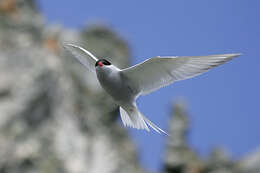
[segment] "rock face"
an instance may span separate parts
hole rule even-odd
[[[170,172],[177,173],[182,173],[199,172],[201,166],[201,162],[196,154],[191,150],[187,144],[187,140],[186,138],[188,130],[188,126],[189,124],[186,111],[183,104],[175,104],[173,107],[173,117],[170,124],[171,124],[170,131],[171,136],[169,138],[167,154],[165,158],[165,164],[164,168],[166,173],[172,173]]]
[[[99,57],[107,58],[120,67],[124,67],[128,64],[130,55],[127,43],[109,29],[101,26],[91,26],[79,32],[66,29],[60,26],[44,26],[43,16],[39,15],[34,0],[0,0],[0,7],[0,173],[26,173],[30,172],[45,173],[127,173],[141,173],[145,172],[138,163],[135,148],[128,137],[124,128],[117,123],[118,109],[113,101],[101,88],[94,77],[89,73],[64,50],[61,45],[67,42],[82,45]],[[170,134],[163,172],[170,173],[260,173],[260,156],[259,152],[250,155],[239,161],[233,161],[221,150],[214,150],[208,160],[201,160],[197,154],[188,146],[186,139],[189,123],[185,109],[181,104],[176,104],[173,109],[173,118],[170,125]]]
[[[190,146],[188,146],[186,137],[189,129],[189,123],[185,105],[178,103],[173,106],[173,115],[172,119],[170,123],[170,132],[171,136],[169,137],[168,146],[165,158],[164,164],[164,168],[163,172],[168,173],[260,173],[260,152],[256,152],[251,154],[240,160],[236,161],[232,160],[224,149],[219,148],[213,149],[207,160],[200,159],[197,153],[193,152]]]
[[[106,55],[119,58],[110,60],[115,61],[122,67],[127,65],[129,58],[129,52],[126,43],[112,31],[103,27],[94,26],[81,32],[75,32],[56,26],[44,26],[42,18],[37,12],[33,1],[11,0],[5,0],[0,3],[1,22],[0,33],[0,128],[0,173],[13,172],[66,172],[81,173],[90,172],[94,173],[135,172],[144,172],[138,165],[134,146],[128,138],[124,129],[116,122],[118,113],[117,108],[110,98],[103,92],[93,77],[87,75],[87,71],[66,52],[59,46],[64,42],[75,42],[87,47],[98,56],[102,57]]]

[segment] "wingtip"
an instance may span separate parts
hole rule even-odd
[[[66,50],[70,49],[69,48],[70,45],[71,47],[71,44],[69,43],[61,43],[62,47]]]
[[[68,47],[70,47],[74,48],[79,49],[84,52],[91,57],[96,61],[99,59],[92,54],[92,53],[80,46],[74,44],[68,43],[62,43],[63,47],[67,50],[71,51],[72,50]]]
[[[230,57],[234,57],[232,58],[237,57],[242,55],[242,53],[233,53],[235,54],[230,54]]]
[[[222,54],[216,55],[214,56],[220,57],[224,57],[228,59],[231,59],[242,55],[242,53],[233,53],[229,54]]]
[[[61,43],[61,46],[65,49],[66,49],[66,45],[68,44],[65,43]]]
[[[228,58],[232,58],[237,57],[242,55],[242,53],[231,53],[229,54],[220,54],[214,55],[210,55],[208,56],[219,57]]]
[[[70,46],[71,47],[75,47],[73,48],[77,47],[79,47],[75,45],[70,43],[62,43],[62,46],[66,49]]]

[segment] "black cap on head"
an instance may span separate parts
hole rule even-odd
[[[108,61],[104,59],[100,59],[95,63],[95,67],[98,66],[99,61],[100,62],[104,65],[110,65],[112,64]]]

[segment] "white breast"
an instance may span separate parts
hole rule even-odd
[[[96,70],[97,77],[102,87],[107,93],[113,97],[115,101],[120,102],[132,102],[135,98],[135,96],[131,88],[129,87],[128,82],[126,79],[121,76],[121,70],[116,67],[112,65],[108,66],[97,67]]]

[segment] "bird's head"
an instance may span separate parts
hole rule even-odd
[[[99,59],[96,63],[95,65],[97,74],[106,74],[108,75],[115,72],[120,71],[120,69],[115,66],[108,61],[109,60],[103,59]]]
[[[110,74],[110,73],[118,70],[118,68],[116,67],[108,61],[105,59],[99,59],[95,64],[96,71],[97,73],[101,73],[101,74],[103,73]]]
[[[97,67],[102,68],[104,66],[109,66],[112,64],[110,62],[105,59],[99,59],[95,64],[96,69]]]

